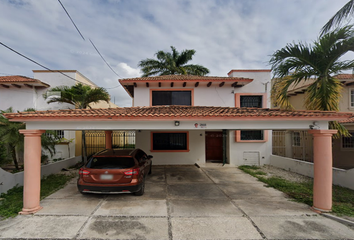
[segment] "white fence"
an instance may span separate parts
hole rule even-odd
[[[313,178],[313,163],[298,160],[279,156],[273,155],[271,155],[270,161],[270,165],[283,169]],[[341,186],[352,189],[354,190],[354,169],[345,170],[336,168],[333,168],[333,184]]]
[[[22,186],[23,186],[24,172],[20,172],[16,173],[13,174],[3,170],[4,169],[0,168],[0,193],[4,193],[6,192],[10,189],[17,185]],[[61,169],[70,167],[81,161],[81,156],[77,157],[75,157],[64,160],[49,164],[45,165],[42,165],[41,170],[41,177],[47,176],[53,174],[55,174],[61,171]]]

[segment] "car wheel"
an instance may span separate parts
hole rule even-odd
[[[144,176],[143,180],[140,190],[134,193],[136,196],[142,196],[144,194],[145,186],[145,178]]]
[[[150,176],[152,173],[152,162],[150,165],[150,169],[148,173]]]

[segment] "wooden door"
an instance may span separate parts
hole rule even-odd
[[[220,163],[223,159],[223,150],[222,152],[223,146],[223,141],[222,132],[207,132],[205,133],[206,141],[206,160],[212,161],[220,161]]]

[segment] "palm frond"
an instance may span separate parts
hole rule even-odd
[[[138,66],[141,67],[142,77],[145,77],[157,75],[171,75],[178,74],[185,75],[183,74],[199,75],[203,76],[209,73],[208,69],[202,66],[198,65],[186,65],[187,62],[191,61],[194,54],[195,54],[195,50],[183,50],[180,54],[175,47],[171,46],[171,52],[158,51],[156,54],[157,60],[148,58],[139,62]]]
[[[323,26],[321,30],[320,35],[322,36],[328,32],[329,32],[331,28],[335,26],[339,26],[343,21],[343,20],[347,18],[354,13],[354,0],[350,0]]]

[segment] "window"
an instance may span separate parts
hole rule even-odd
[[[162,132],[152,132],[152,150],[150,151],[189,151],[188,147],[188,132],[168,132],[170,133]]]
[[[243,130],[242,129],[241,134],[240,140],[264,140],[264,132],[261,130]]]
[[[350,89],[350,107],[354,108],[354,89]]]
[[[301,137],[300,132],[293,132],[293,146],[301,146]]]
[[[191,106],[192,104],[192,100],[191,91],[152,91],[152,106],[165,105],[186,105]]]
[[[354,132],[351,132],[352,136],[350,137],[342,137],[342,148],[345,149],[354,149]]]
[[[240,107],[249,107],[258,108],[262,108],[263,104],[263,96],[253,95],[248,95],[242,96],[241,94],[240,99]]]
[[[64,138],[64,130],[53,130],[52,132],[58,136],[56,137],[60,139]],[[48,133],[44,133],[49,137],[52,136],[52,133],[50,132],[46,132]]]

